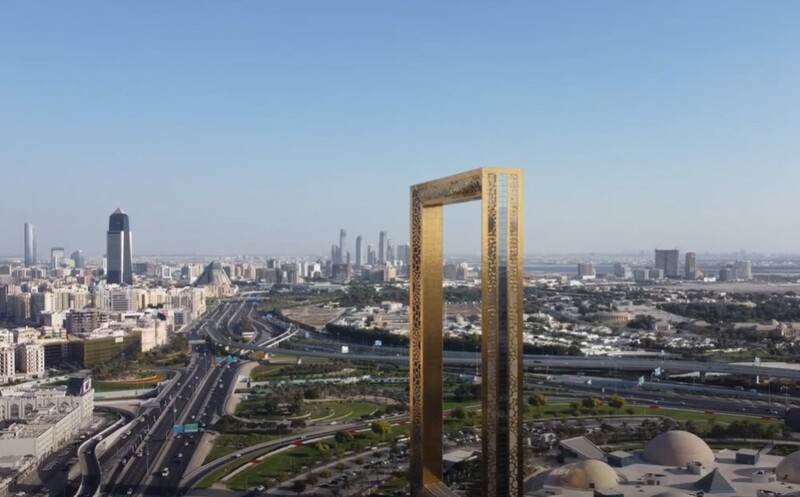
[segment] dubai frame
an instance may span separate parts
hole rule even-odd
[[[411,234],[409,283],[410,315],[410,400],[411,420],[410,453],[410,480],[412,497],[456,495],[442,481],[442,374],[443,288],[442,220],[444,205],[481,200],[482,246],[481,270],[482,302],[481,374],[482,380],[482,496],[487,497],[522,496],[523,451],[522,438],[522,292],[522,226],[523,172],[516,168],[481,168],[475,170],[412,186],[410,192]]]

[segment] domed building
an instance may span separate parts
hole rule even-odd
[[[800,451],[796,451],[787,456],[776,466],[775,471],[776,480],[780,482],[800,483]]]
[[[616,471],[603,461],[595,460],[584,460],[565,467],[561,477],[563,482],[570,487],[583,490],[596,489],[610,489],[618,486],[621,478]]]
[[[652,464],[658,464],[668,466],[685,466],[689,463],[695,461],[707,466],[715,462],[714,454],[705,441],[690,432],[678,430],[672,430],[659,434],[647,444],[642,454],[642,459]]]

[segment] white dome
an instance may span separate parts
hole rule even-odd
[[[670,466],[683,466],[695,460],[707,466],[714,462],[715,456],[707,444],[699,437],[689,432],[677,430],[673,430],[662,433],[650,441],[646,446],[642,454],[642,458],[649,463]]]
[[[794,483],[800,483],[800,451],[796,451],[788,455],[779,463],[775,469],[775,473],[777,481],[784,481]]]
[[[588,490],[589,489],[608,489],[617,487],[621,478],[609,465],[602,461],[596,460],[585,460],[566,466],[562,478],[563,482],[573,488]]]

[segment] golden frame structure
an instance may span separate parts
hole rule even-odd
[[[482,336],[481,340],[482,368],[482,496],[487,497],[521,497],[523,469],[522,418],[522,322],[523,270],[522,228],[523,172],[516,168],[481,168],[475,170],[412,186],[410,190],[410,253],[409,257],[410,359],[410,480],[412,497],[456,495],[442,481],[442,369],[443,293],[442,215],[444,205],[481,200],[482,224]]]

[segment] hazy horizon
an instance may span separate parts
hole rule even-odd
[[[501,6],[458,2],[389,4],[368,2],[296,4],[261,2],[79,2],[11,2],[0,7],[0,109],[0,161],[5,189],[0,197],[0,254],[22,254],[23,222],[34,223],[40,259],[54,246],[102,255],[109,214],[119,206],[130,215],[134,255],[162,253],[235,254],[327,253],[345,227],[352,252],[357,234],[376,246],[380,229],[399,245],[408,241],[408,187],[414,184],[485,165],[525,168],[525,254],[650,252],[654,246],[700,252],[800,253],[800,232],[795,231],[796,185],[800,184],[800,50],[800,4],[795,2],[733,3],[719,0],[696,3],[589,2],[514,2]],[[446,253],[478,253],[479,209],[474,203],[446,209]]]

